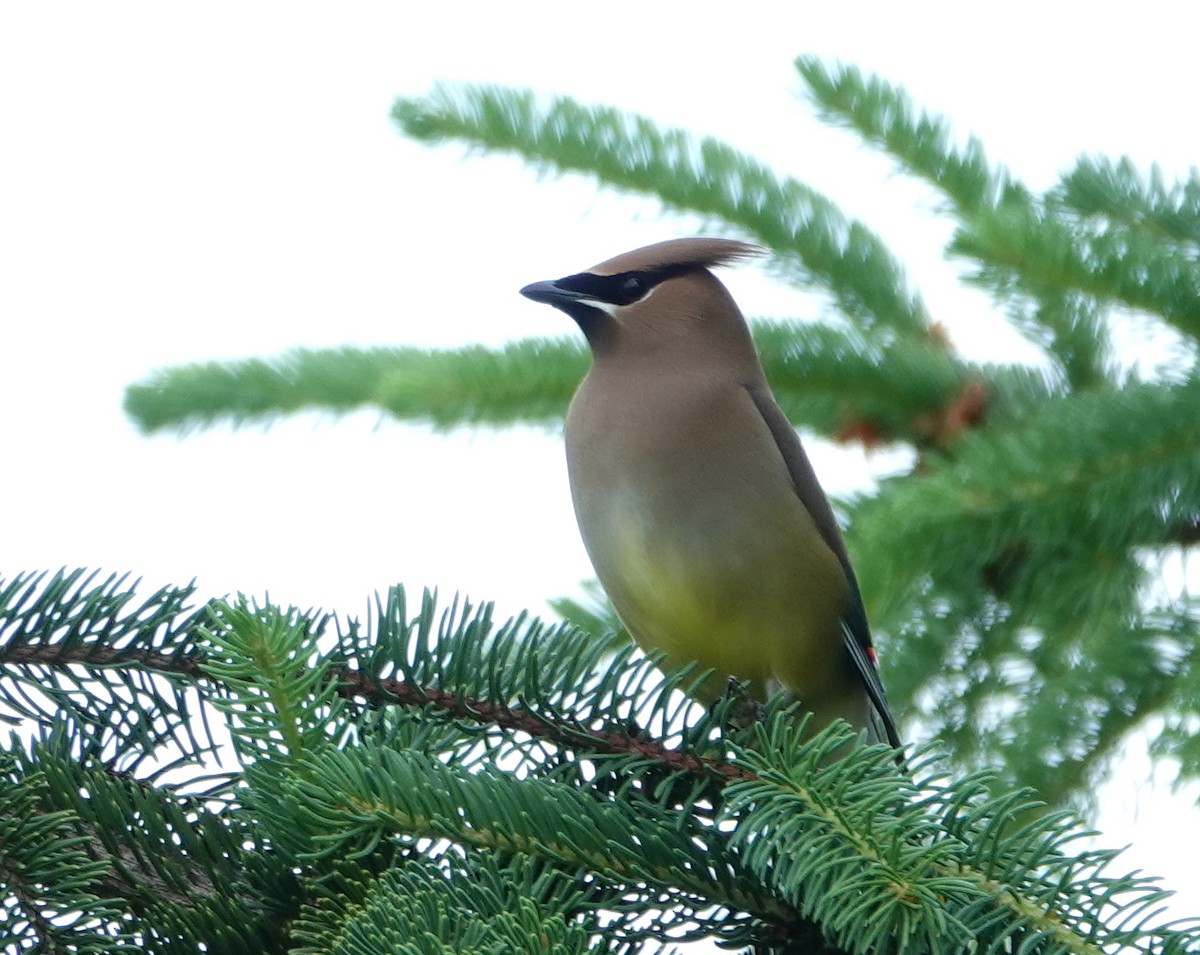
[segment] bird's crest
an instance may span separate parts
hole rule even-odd
[[[663,270],[680,270],[712,268],[736,263],[745,259],[765,254],[766,250],[758,246],[737,240],[713,237],[695,237],[663,241],[626,252],[604,261],[588,270],[592,274],[609,275],[627,272],[651,272]]]

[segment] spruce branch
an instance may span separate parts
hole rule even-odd
[[[622,800],[604,799],[562,782],[534,778],[518,779],[509,774],[485,769],[468,772],[427,755],[368,744],[351,750],[328,750],[305,759],[301,775],[290,781],[283,799],[260,806],[267,825],[292,840],[307,838],[309,849],[298,856],[301,862],[356,854],[386,838],[448,839],[466,847],[535,857],[574,870],[581,869],[628,892],[647,883],[696,910],[716,904],[772,920],[794,917],[766,896],[749,892],[722,848],[723,838],[718,831],[677,820],[651,818],[643,808]]]
[[[854,129],[866,142],[886,150],[910,174],[922,179],[946,195],[960,215],[967,216],[980,209],[993,206],[1003,199],[1012,200],[1027,194],[1003,167],[993,168],[988,162],[981,143],[972,136],[961,149],[953,145],[954,136],[948,120],[918,110],[904,91],[876,76],[865,76],[858,69],[841,63],[828,66],[818,58],[807,54],[794,62],[821,117],[828,122]]]
[[[1120,377],[1112,346],[1110,323],[1099,304],[1090,296],[1076,292],[1042,287],[1028,300],[1022,296],[1009,301],[1009,312],[1015,323],[1031,340],[1044,346],[1047,352],[1055,358],[1068,385],[1074,390],[1098,389],[1112,386]]]
[[[279,938],[278,911],[264,901],[266,887],[277,890],[291,881],[289,873],[238,815],[228,794],[222,801],[182,793],[178,788],[114,772],[99,764],[84,765],[71,751],[75,748],[69,734],[52,731],[19,756],[27,774],[45,776],[40,796],[45,809],[65,816],[73,833],[83,844],[97,885],[123,911],[139,920],[145,933],[158,936],[158,944],[142,943],[146,951],[169,950],[176,943],[205,944],[220,950],[224,945],[260,945]]]
[[[1129,660],[1123,660],[1118,667],[1103,667],[1104,682],[1108,684],[1113,672],[1125,671],[1127,688],[1117,699],[1107,698],[1108,705],[1098,716],[1090,745],[1081,753],[1040,774],[1036,791],[1051,805],[1062,805],[1097,781],[1101,769],[1118,754],[1131,726],[1142,726],[1148,718],[1174,708],[1188,708],[1179,691],[1179,678],[1195,651],[1185,651],[1180,662],[1168,662],[1159,654],[1138,653],[1136,644]],[[1200,634],[1195,633],[1190,620],[1176,620],[1173,624],[1160,620],[1157,627],[1131,626],[1130,630],[1147,632],[1155,644],[1161,645],[1165,636],[1171,648],[1194,647]],[[1150,641],[1137,639],[1141,634],[1134,633],[1134,639],[1144,648]],[[1010,757],[1010,764],[1021,757],[1019,750]]]
[[[413,138],[516,153],[543,171],[588,173],[610,187],[655,196],[669,209],[698,213],[772,246],[781,274],[828,291],[849,322],[754,326],[773,388],[795,422],[843,440],[912,444],[918,467],[850,506],[852,548],[895,700],[944,734],[960,765],[999,764],[1001,774],[947,782],[919,750],[902,777],[883,751],[852,751],[839,728],[813,739],[777,701],[750,731],[730,730],[731,698],[702,713],[686,701],[701,673],[660,674],[628,647],[522,617],[497,627],[487,607],[409,605],[393,589],[365,625],[234,600],[187,611],[188,588],[168,588],[141,604],[122,580],[67,575],[0,582],[0,704],[40,727],[29,758],[14,749],[0,782],[0,876],[43,946],[114,937],[136,919],[165,951],[201,938],[209,951],[293,945],[367,953],[422,931],[439,947],[504,945],[533,934],[566,952],[601,934],[605,951],[629,952],[700,934],[764,950],[1072,952],[1197,950],[1196,929],[1157,923],[1162,893],[1146,878],[1112,877],[1113,854],[1073,851],[1078,825],[1002,788],[1019,779],[1056,804],[1081,799],[1131,728],[1158,714],[1168,723],[1151,745],[1197,774],[1200,679],[1196,601],[1151,602],[1146,555],[1200,540],[1195,355],[1156,380],[1133,380],[1112,343],[1122,309],[1146,310],[1194,340],[1200,336],[1200,178],[1172,184],[1123,160],[1084,159],[1050,192],[1036,197],[939,117],[918,111],[898,87],[803,56],[796,64],[824,118],[851,128],[944,195],[959,226],[951,250],[977,264],[975,278],[1056,366],[1052,372],[968,362],[953,353],[879,238],[809,188],[718,142],[657,128],[641,117],[502,89],[437,87],[427,98],[397,100],[394,119]],[[169,369],[130,389],[126,406],[146,431],[261,421],[304,407],[372,408],[438,426],[557,422],[588,360],[580,341],[521,341],[504,349],[295,351],[276,359]],[[55,923],[44,880],[26,878],[25,834],[33,867],[90,865],[75,898],[98,922]],[[205,721],[223,715],[241,763],[201,799],[165,783],[172,768],[197,770],[221,753]]]
[[[972,363],[958,358],[948,347],[930,340],[902,339],[885,343],[858,335],[854,330],[822,323],[758,323],[754,324],[755,341],[774,394],[791,421],[839,441],[858,440],[867,446],[901,442],[920,450],[949,449],[965,431],[987,422],[1004,422],[1023,417],[1059,390],[1033,369]]]
[[[193,650],[167,653],[140,646],[113,646],[104,632],[66,648],[45,638],[57,629],[57,621],[42,614],[43,600],[1,607],[0,671],[7,677],[29,666],[56,671],[88,666],[87,691],[100,694],[104,677],[119,670],[141,670],[210,685],[209,701],[237,718],[250,738],[271,738],[274,728],[285,726],[273,751],[298,753],[322,747],[309,734],[338,714],[330,711],[334,697],[365,702],[376,708],[390,705],[435,710],[447,719],[495,726],[597,754],[628,755],[656,761],[664,768],[722,780],[738,776],[741,771],[729,763],[675,750],[662,742],[630,734],[624,721],[621,730],[589,728],[586,708],[578,719],[548,721],[545,715],[508,701],[520,697],[539,700],[545,707],[560,707],[556,696],[546,696],[538,687],[539,679],[555,675],[543,666],[525,671],[527,682],[496,696],[483,695],[499,686],[471,675],[471,694],[461,683],[481,660],[469,656],[483,647],[467,642],[460,654],[402,662],[400,668],[410,679],[397,679],[383,675],[400,661],[380,658],[382,648],[403,646],[410,633],[422,652],[434,644],[435,598],[426,591],[416,624],[403,620],[406,604],[402,591],[394,590],[377,607],[385,638],[372,648],[363,644],[357,623],[352,620],[338,638],[346,656],[323,657],[315,664],[315,641],[335,618],[259,607],[248,601],[210,603],[204,622],[189,614],[185,622],[192,627]],[[565,641],[574,628],[543,629],[538,622],[517,619],[497,634],[490,669],[498,680],[496,658],[508,653],[527,658],[540,645]],[[631,686],[606,691],[616,702],[633,702],[656,673],[654,658],[639,658],[631,645],[621,648],[615,659]],[[588,676],[611,654],[607,641],[591,639],[591,652],[557,659],[570,679]],[[450,609],[442,637],[455,633],[455,618],[469,632],[473,625],[489,627],[487,607],[477,617],[467,604]],[[47,595],[61,591],[61,579],[92,581],[95,576],[80,570],[54,576],[44,585]],[[659,694],[685,688],[707,676],[682,671]],[[106,594],[127,580],[110,576],[98,589]],[[96,606],[92,592],[75,591],[85,606]],[[45,582],[47,574],[20,576],[21,581]],[[214,750],[208,746],[193,751],[196,756]],[[265,701],[259,687],[272,694]]]
[[[1085,217],[1093,217],[1149,233],[1159,239],[1188,248],[1195,254],[1200,243],[1200,172],[1193,170],[1185,181],[1168,184],[1160,168],[1153,166],[1143,175],[1127,157],[1116,160],[1085,156],[1078,160],[1075,168],[1063,177],[1058,194],[1064,205]]]
[[[393,118],[409,137],[431,143],[458,141],[492,152],[516,153],[542,171],[587,173],[609,187],[656,197],[666,208],[722,220],[761,242],[773,253],[786,275],[829,291],[843,311],[867,328],[886,334],[921,336],[929,321],[919,297],[908,288],[903,270],[879,238],[860,222],[848,219],[828,198],[792,178],[780,178],[758,161],[713,138],[694,139],[679,129],[661,129],[646,118],[599,106],[589,107],[559,96],[542,108],[530,91],[478,86],[436,86],[423,98],[400,98],[393,107]]]
[[[227,363],[209,362],[180,366],[153,374],[147,381],[128,387],[124,402],[124,409],[146,434],[169,428],[179,433],[221,422],[239,425],[249,421],[270,421],[285,413],[316,407],[343,413],[377,401],[381,382],[398,360],[402,361],[406,350],[341,348],[316,351],[295,348],[274,360],[249,359]]]
[[[67,717],[81,730],[80,743],[96,755],[116,753],[124,771],[131,772],[166,749],[198,758],[216,749],[206,707],[199,705],[193,681],[198,675],[198,660],[190,654],[205,610],[185,612],[194,587],[164,587],[141,601],[125,576],[112,575],[98,582],[99,574],[76,570],[45,574],[20,574],[0,583],[0,665],[7,679],[0,683],[0,704],[22,719],[48,727]]]
[[[1200,335],[1200,266],[1194,256],[1143,231],[1115,226],[1105,229],[1086,230],[1063,217],[1053,203],[1037,205],[1023,203],[1005,203],[962,224],[950,246],[951,252],[979,261],[981,268],[975,278],[981,285],[998,290],[1008,289],[1015,275],[1021,284],[1034,290],[1055,289],[1081,292],[1103,302],[1123,305],[1157,315],[1193,339]]]
[[[104,866],[90,858],[85,850],[86,838],[73,831],[68,812],[47,810],[40,799],[46,788],[45,774],[23,763],[20,743],[14,737],[0,753],[0,885],[4,896],[0,911],[0,942],[6,950],[30,949],[35,945],[52,952],[108,952],[126,934],[120,931],[121,911],[117,903],[101,891],[100,878]]]
[[[371,880],[347,874],[336,880],[341,899],[307,906],[296,932],[302,944],[292,951],[305,955],[336,951],[345,955],[424,955],[428,953],[490,952],[571,955],[614,950],[596,947],[589,936],[598,919],[570,922],[562,916],[586,904],[586,893],[571,881],[532,866],[507,864],[493,856],[467,863],[447,857],[440,866],[417,859]],[[345,899],[353,899],[350,917],[345,912]]]
[[[98,767],[88,770],[70,755],[71,737],[58,730],[28,745],[14,740],[2,755],[0,778],[0,881],[7,897],[0,911],[0,927],[7,921],[14,931],[3,936],[5,943],[51,951],[110,951],[123,943],[148,952],[174,952],[203,946],[215,952],[251,949],[279,936],[276,918],[262,905],[261,882],[252,873],[271,868],[261,846],[248,850],[249,832],[227,832],[229,815],[219,818],[195,800]],[[13,798],[27,800],[22,812],[14,806]]]
[[[326,882],[353,859],[378,874],[411,864],[436,840],[449,840],[465,860],[478,854],[522,857],[577,881],[584,872],[594,895],[581,908],[622,912],[624,946],[656,932],[632,927],[635,913],[689,936],[724,932],[726,940],[779,946],[813,937],[814,924],[845,952],[872,952],[885,942],[899,952],[956,951],[971,940],[987,951],[1085,952],[1115,944],[1146,952],[1182,951],[1196,940],[1191,930],[1148,922],[1147,909],[1163,895],[1147,879],[1106,875],[1112,855],[1061,851],[1078,830],[1067,815],[1030,816],[1028,795],[991,796],[982,777],[948,784],[928,752],[913,755],[910,779],[896,767],[886,746],[847,749],[851,731],[839,724],[811,737],[797,710],[774,702],[748,735],[727,731],[733,697],[704,712],[689,706],[679,693],[707,674],[653,674],[651,663],[622,652],[608,661],[609,643],[521,618],[496,627],[487,609],[456,602],[440,614],[427,594],[414,616],[396,588],[377,605],[368,629],[332,618],[241,603],[212,606],[204,623],[208,651],[200,684],[228,715],[239,753],[249,759],[241,789],[228,791],[218,813],[197,801],[76,760],[69,739],[22,768],[59,775],[44,790],[75,824],[127,903],[180,939],[265,897],[233,919],[246,933],[268,932],[295,909],[295,893]],[[37,641],[42,624],[17,613],[7,629]],[[136,833],[127,849],[94,840],[107,832]],[[348,920],[385,889],[375,882],[362,901],[342,910]],[[275,862],[265,868],[254,862],[269,845]],[[356,714],[353,699],[371,704]]]
[[[547,425],[561,420],[572,393],[588,367],[586,348],[574,338],[520,340],[493,350],[476,346],[444,350],[392,349],[289,352],[274,359],[178,366],[161,370],[127,391],[126,408],[144,431],[169,430],[180,434],[224,422],[265,424],[300,406],[322,406],[325,391],[346,395],[360,385],[359,406],[374,406],[401,420],[420,421],[441,429],[469,426],[509,426],[517,422]],[[869,339],[846,327],[819,323],[754,321],[751,329],[769,378],[782,406],[796,424],[841,440],[859,438],[870,444],[905,442],[918,447],[949,447],[966,426],[975,426],[984,413],[1004,419],[1027,412],[1051,393],[1045,378],[1026,369],[966,363],[933,339],[898,339],[889,343]],[[973,416],[950,425],[965,393],[975,387],[983,397]],[[360,377],[359,367],[373,368],[374,380]]]
[[[1143,552],[1172,546],[1200,503],[1200,451],[1192,426],[1200,394],[1194,381],[1175,385],[1133,383],[1120,391],[1085,392],[1053,399],[1034,417],[968,434],[945,459],[929,457],[920,476],[885,481],[875,497],[851,504],[851,547],[873,622],[888,635],[882,646],[887,680],[896,698],[919,704],[919,712],[965,766],[1002,765],[1006,779],[1034,786],[1047,800],[1084,799],[1121,739],[1153,713],[1195,713],[1199,701],[1184,680],[1195,632],[1192,602],[1164,614],[1142,598],[1149,581]]]
[[[855,561],[869,592],[888,596],[877,612],[883,617],[916,593],[924,576],[981,579],[989,563],[1002,557],[1015,542],[1034,543],[1087,557],[1094,547],[1110,553],[1141,546],[1161,546],[1200,509],[1200,444],[1191,423],[1200,412],[1200,384],[1192,380],[1178,385],[1132,384],[1121,390],[1068,395],[1047,401],[1038,417],[964,436],[952,458],[933,464],[920,480],[895,479],[885,483],[876,498],[859,500],[854,509],[854,534],[866,540],[888,540],[888,547],[866,548]],[[1025,560],[1023,566],[1045,570],[1038,561]],[[1100,589],[1095,577],[1080,582]]]
[[[564,720],[549,722],[546,717],[523,707],[496,703],[491,700],[465,697],[454,691],[417,686],[401,681],[365,676],[353,670],[336,673],[337,691],[349,699],[370,701],[374,706],[393,705],[423,708],[431,707],[447,717],[473,721],[524,734],[593,755],[624,755],[652,761],[669,772],[682,772],[719,782],[741,777],[745,773],[739,767],[726,761],[702,757],[689,752],[669,747],[660,741],[609,730],[597,730],[576,722]]]
[[[949,785],[918,770],[916,790],[924,796],[913,799],[879,788],[876,800],[845,799],[849,792],[871,789],[872,774],[891,775],[885,757],[847,759],[813,772],[818,754],[807,747],[795,725],[767,723],[758,726],[759,741],[745,756],[756,771],[755,779],[732,784],[727,793],[730,813],[746,812],[753,841],[746,848],[746,862],[777,889],[801,884],[800,911],[823,924],[847,951],[963,951],[1007,952],[1024,948],[1092,954],[1118,947],[1152,951],[1185,951],[1195,941],[1183,926],[1146,931],[1165,894],[1150,879],[1110,874],[1117,854],[1101,850],[1069,852],[1065,848],[1085,836],[1068,812],[1029,817],[1037,805],[1026,790],[998,797],[990,794],[994,781],[980,773]],[[800,842],[812,839],[812,830],[846,834],[845,854],[838,860],[831,851],[821,868],[802,874]],[[855,880],[835,878],[839,863],[858,873]],[[907,838],[887,838],[893,826],[906,830]],[[1111,917],[1110,906],[1123,910],[1123,917]],[[927,838],[912,838],[914,832],[931,833]],[[859,853],[848,850],[857,840]]]
[[[241,596],[236,603],[216,602],[210,610],[211,624],[203,629],[203,639],[208,646],[201,666],[221,692],[212,700],[236,728],[233,738],[243,764],[267,757],[290,761],[324,748],[329,742],[329,726],[343,723],[343,706],[329,672],[331,664],[318,650],[317,640],[326,622],[319,616],[312,618],[292,609],[283,612],[271,606],[261,607]]]
[[[1106,382],[1112,373],[1107,326],[1095,302],[1119,303],[1159,314],[1193,337],[1200,326],[1200,281],[1194,244],[1200,234],[1200,178],[1168,186],[1157,168],[1143,179],[1128,162],[1084,158],[1047,197],[1036,198],[1004,169],[990,166],[978,141],[972,136],[962,148],[955,147],[949,122],[917,110],[902,89],[846,65],[827,66],[814,57],[800,57],[796,64],[823,118],[855,129],[865,140],[886,150],[905,170],[946,194],[961,225],[950,250],[982,262],[977,280],[1010,301],[1016,324],[1060,363],[1071,385],[1088,388]]]
[[[547,424],[561,420],[571,395],[588,365],[583,343],[564,338],[523,340],[492,350],[477,346],[443,350],[404,348],[292,350],[276,358],[190,364],[163,369],[127,389],[124,409],[145,433],[167,430],[181,434],[219,424],[269,423],[299,409],[318,408],[342,414],[364,407],[378,408],[401,420],[418,420],[443,428],[459,425],[511,425],[518,422]]]

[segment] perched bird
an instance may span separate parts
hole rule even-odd
[[[875,739],[901,745],[879,676],[862,601],[833,513],[800,442],[768,386],[745,320],[726,288],[708,269],[761,253],[757,247],[725,238],[668,240],[616,256],[578,274],[525,286],[520,294],[565,311],[582,329],[592,352],[592,365],[570,404],[565,430],[569,480],[581,535],[596,572],[623,623],[641,646],[665,652],[669,665],[693,662],[750,683],[756,697],[780,686],[794,693],[823,726],[840,716]]]

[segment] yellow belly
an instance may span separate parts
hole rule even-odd
[[[839,619],[847,585],[840,564],[814,531],[807,533],[803,527],[762,528],[756,535],[749,529],[724,548],[687,546],[690,535],[659,528],[657,533],[632,520],[622,520],[612,537],[614,547],[597,572],[623,621],[641,646],[665,652],[673,666],[693,661],[717,671],[707,690],[719,693],[727,676],[753,681],[759,689],[774,680],[809,701],[840,683],[840,653],[833,651],[840,639]]]

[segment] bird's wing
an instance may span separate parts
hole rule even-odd
[[[843,643],[869,697],[885,737],[891,746],[900,748],[901,742],[878,671],[875,652],[860,592],[833,512],[794,429],[778,405],[766,384],[755,382],[745,386],[774,438],[787,466],[798,496],[812,517],[820,535],[841,562],[848,581],[848,599],[843,615]]]
[[[843,618],[843,643],[862,680],[875,712],[879,725],[876,730],[876,735],[898,749],[902,748],[902,743],[887,701],[886,693],[879,675],[874,650],[868,630],[855,631],[848,619]],[[855,584],[854,597],[861,609],[861,600]],[[860,637],[860,633],[866,636],[865,641]]]

